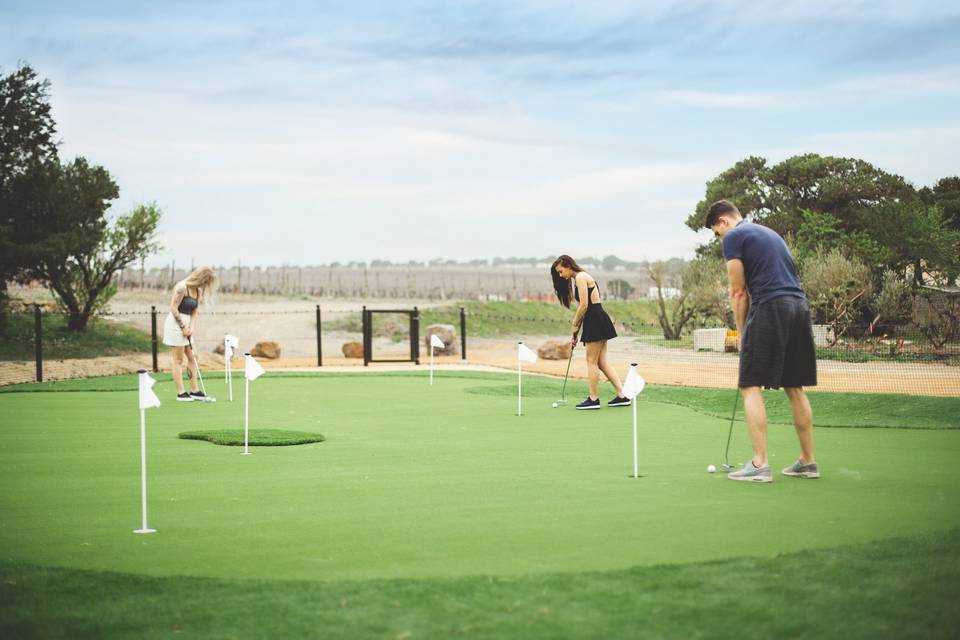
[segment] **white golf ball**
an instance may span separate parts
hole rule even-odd
[[[558,407],[558,403],[556,402],[555,401],[552,405],[553,408],[557,408]]]
[[[711,464],[707,467],[708,474],[709,473],[715,473],[716,469],[715,465]]]

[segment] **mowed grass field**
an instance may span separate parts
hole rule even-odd
[[[431,388],[422,374],[267,375],[250,384],[252,427],[322,433],[325,442],[291,447],[262,447],[243,457],[238,448],[176,438],[183,431],[242,428],[242,379],[230,404],[222,378],[205,376],[218,404],[176,403],[168,376],[154,387],[165,404],[148,412],[150,524],[159,532],[145,537],[130,532],[139,525],[139,423],[135,376],[6,388],[0,397],[0,632],[6,637],[66,636],[163,637],[180,631],[198,637],[729,637],[754,624],[771,637],[952,637],[960,627],[955,601],[960,594],[960,399],[814,394],[812,400],[820,428],[815,432],[823,479],[807,482],[778,476],[770,486],[735,483],[705,469],[722,461],[732,395],[727,391],[649,387],[639,405],[641,479],[632,479],[630,408],[583,412],[549,406],[559,393],[559,380],[530,376],[525,379],[525,416],[516,417],[515,376],[440,372]],[[770,458],[777,471],[796,457],[796,442],[783,401],[771,393]],[[746,460],[750,452],[741,419],[734,431],[733,459]],[[583,397],[586,387],[574,381],[567,398]]]

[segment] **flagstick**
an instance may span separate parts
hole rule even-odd
[[[522,360],[519,354],[519,348],[518,351],[518,412],[517,416],[522,416]]]
[[[156,532],[156,530],[148,528],[147,509],[147,491],[146,468],[146,438],[145,415],[145,409],[140,409],[141,440],[141,488],[142,510],[142,525],[140,529],[134,530],[134,533],[141,533],[143,534]]]
[[[229,392],[229,400],[231,403],[233,399],[232,394],[232,349],[231,345],[227,344],[227,340],[225,336],[224,343],[225,367],[225,382],[227,383]]]
[[[637,399],[635,396],[632,400],[633,428],[634,459],[634,477],[635,479],[639,477],[638,472],[638,441],[637,418]]]
[[[434,385],[433,384],[433,376],[434,354],[434,347],[431,339],[430,354],[430,386]]]
[[[240,455],[252,455],[248,448],[249,432],[249,387],[250,379],[245,377],[245,429],[244,452]]]

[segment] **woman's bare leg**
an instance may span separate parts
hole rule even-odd
[[[598,365],[598,361],[602,348],[602,342],[588,342],[586,345],[586,354],[589,382],[590,394],[589,396],[591,400],[598,400],[598,394],[599,379],[600,371]]]
[[[623,391],[621,381],[615,369],[609,363],[607,359],[607,351],[608,341],[603,341],[601,350],[598,361],[598,366],[610,382],[615,388],[617,397],[623,397]]]
[[[175,346],[171,348],[171,373],[179,395],[185,393],[182,377],[182,363],[184,355],[184,347],[179,347]]]

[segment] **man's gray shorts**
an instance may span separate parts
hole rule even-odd
[[[771,388],[813,386],[817,384],[816,357],[809,306],[805,299],[792,296],[781,296],[762,303],[750,306],[741,341],[738,387],[761,386]]]

